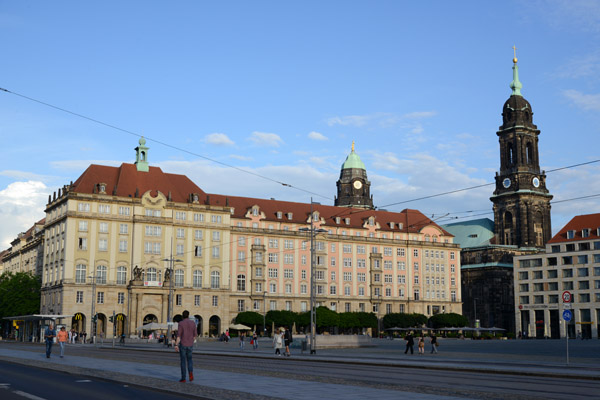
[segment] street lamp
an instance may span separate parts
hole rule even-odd
[[[267,330],[266,325],[266,288],[263,288],[263,335],[267,336],[266,335]]]
[[[91,322],[90,326],[91,332],[91,336],[94,344],[97,342],[95,337],[97,325],[97,318],[95,314],[95,310],[96,294],[95,295],[96,287],[96,270],[89,278],[91,279],[92,283],[91,309]]]
[[[172,325],[172,311],[173,307],[172,303],[173,299],[173,281],[174,277],[173,264],[175,262],[183,262],[183,260],[178,259],[174,259],[171,252],[170,258],[162,259],[162,261],[169,261],[169,291],[168,300],[167,323],[167,336],[165,339],[165,345],[168,346],[170,342]]]
[[[316,354],[316,316],[315,293],[315,278],[314,267],[315,261],[314,238],[317,233],[326,232],[328,231],[324,229],[315,229],[314,222],[313,202],[311,197],[311,224],[310,228],[300,228],[297,230],[304,232],[310,232],[310,247],[311,259],[310,282],[310,305],[311,309],[310,332],[310,354]]]

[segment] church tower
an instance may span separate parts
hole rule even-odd
[[[514,245],[520,247],[535,247],[542,248],[551,237],[550,201],[553,197],[546,188],[546,178],[545,171],[540,171],[538,147],[538,138],[540,131],[531,119],[533,114],[530,103],[521,95],[522,84],[519,80],[516,53],[513,62],[513,80],[510,85],[513,93],[505,103],[502,111],[503,123],[498,133],[500,148],[500,171],[496,173],[496,187],[492,197],[495,225],[496,243],[502,245]]]
[[[350,152],[342,166],[339,180],[337,182],[337,195],[334,202],[335,206],[358,207],[356,208],[374,209],[372,196],[370,194],[370,183],[368,180],[365,166],[358,155],[354,151],[354,143],[353,141],[351,154]]]

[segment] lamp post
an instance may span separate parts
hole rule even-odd
[[[170,342],[172,325],[172,313],[173,307],[172,303],[173,301],[173,283],[174,277],[173,262],[183,262],[183,260],[178,259],[174,259],[171,251],[170,257],[162,260],[163,261],[169,261],[169,268],[168,266],[169,273],[169,293],[168,297],[167,320],[167,336],[165,339],[165,346],[168,346]]]
[[[267,329],[266,326],[266,288],[263,288],[263,331],[264,333],[262,334],[266,336]]]
[[[310,232],[310,254],[311,258],[310,283],[310,305],[311,309],[310,328],[310,354],[316,354],[316,322],[315,275],[314,268],[315,270],[315,261],[314,238],[317,233],[328,231],[324,229],[315,229],[314,222],[313,202],[311,197],[311,224],[310,228],[300,228],[299,231],[306,232]]]
[[[380,317],[381,301],[381,293],[378,293],[377,295],[378,299],[377,314],[377,322],[378,322],[377,326],[378,330],[378,336],[382,337],[381,336],[381,321]]]
[[[90,327],[91,331],[90,333],[94,344],[96,343],[95,334],[96,334],[97,318],[95,314],[95,310],[96,294],[95,295],[96,287],[96,271],[94,271],[94,272],[89,278],[91,279],[92,285],[91,308],[91,322]]]

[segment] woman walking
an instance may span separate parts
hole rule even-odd
[[[419,339],[418,344],[418,353],[421,355],[425,354],[424,353],[425,344],[425,340],[423,334],[422,334]]]
[[[273,345],[275,349],[275,354],[279,356],[281,356],[281,350],[283,347],[284,340],[283,336],[284,332],[280,330],[280,332],[274,334],[273,343]]]
[[[438,344],[436,335],[434,334],[436,333],[432,333],[431,338],[431,342],[430,342],[432,347],[431,354],[436,353],[436,354],[438,353],[437,348]]]

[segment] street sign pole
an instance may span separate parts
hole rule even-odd
[[[565,323],[565,327],[566,349],[566,365],[569,366],[569,346],[568,327],[568,323],[572,318],[573,315],[570,309],[572,299],[572,295],[569,291],[565,291],[562,293],[563,305],[563,319]]]

